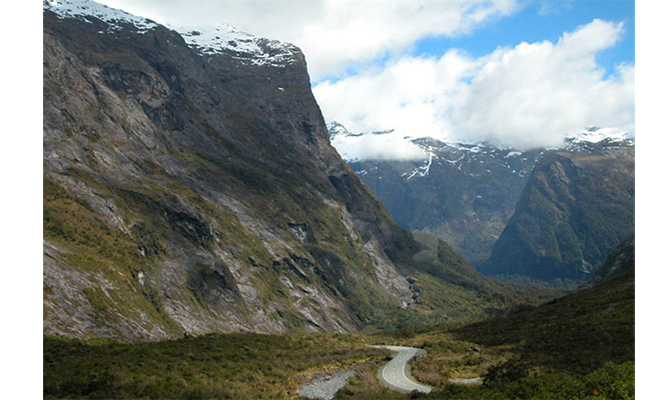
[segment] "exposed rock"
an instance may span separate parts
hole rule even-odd
[[[634,141],[625,134],[605,128],[590,128],[584,133],[568,138],[560,148],[519,151],[511,148],[502,148],[486,142],[476,143],[445,142],[431,138],[405,138],[405,145],[423,150],[426,159],[412,160],[380,160],[355,157],[354,145],[361,135],[375,141],[373,133],[353,134],[334,121],[330,126],[330,137],[343,153],[351,167],[383,202],[400,225],[407,229],[430,233],[444,240],[480,270],[511,280],[518,280],[524,283],[550,284],[537,279],[552,279],[551,284],[563,285],[576,282],[586,277],[619,240],[632,232],[632,213],[634,201],[630,193],[634,184]],[[555,204],[562,219],[572,218],[566,225],[550,217],[540,222],[533,218],[545,218],[522,209],[532,203],[524,192],[526,185],[535,186],[538,196],[545,196],[547,201]],[[572,226],[573,231],[562,228],[560,233],[554,232],[556,224]],[[513,233],[515,228],[525,224],[526,234]],[[537,173],[552,177],[547,180],[536,180]],[[554,162],[557,155],[562,155],[567,162]],[[521,222],[516,213],[525,213],[526,222]],[[616,220],[614,209],[620,211],[621,221]],[[565,248],[560,251],[555,250],[557,241]],[[583,224],[576,220],[579,213],[583,214]],[[576,214],[568,217],[573,210]],[[538,269],[539,264],[547,265]]]
[[[330,375],[323,373],[317,374],[309,384],[300,388],[299,392],[300,396],[312,399],[323,399],[328,400],[333,399],[338,390],[346,385],[348,380],[354,376],[356,372],[352,371],[340,372]]]

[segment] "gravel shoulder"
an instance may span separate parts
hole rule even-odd
[[[353,369],[348,371],[331,376],[323,373],[317,375],[313,381],[308,385],[302,387],[299,392],[300,396],[312,399],[324,399],[328,400],[333,399],[338,390],[339,390],[346,385],[349,379],[353,377],[355,373]]]

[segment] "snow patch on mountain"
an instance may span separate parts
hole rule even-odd
[[[486,142],[454,142],[428,137],[401,136],[393,131],[372,132],[353,134],[338,122],[330,122],[328,126],[332,145],[337,149],[343,159],[349,163],[363,163],[364,168],[355,172],[361,176],[379,173],[369,169],[372,164],[363,162],[388,161],[399,161],[393,168],[407,181],[430,176],[433,168],[438,168],[441,172],[445,167],[454,168],[462,174],[474,177],[505,173],[511,173],[522,178],[528,175],[537,159],[546,151],[554,150],[577,151],[593,151],[594,146],[606,146],[612,148],[624,146],[634,146],[634,137],[621,130],[610,128],[589,128],[579,134],[566,137],[564,146],[523,151],[505,146],[499,146]]]
[[[89,0],[43,0],[43,11],[48,10],[53,12],[61,18],[77,18],[90,23],[92,22],[86,17],[94,17],[106,22],[109,26],[109,30],[114,31],[123,28],[122,24],[131,24],[135,26],[140,33],[144,33],[158,26],[155,22],[149,19],[133,15],[121,10],[112,8]]]
[[[401,135],[392,130],[362,133],[351,133],[344,126],[332,120],[328,125],[331,142],[346,162],[373,160],[423,161],[428,168],[433,157],[438,158],[437,154],[446,162],[453,164],[463,159],[464,154],[486,156],[501,153],[501,158],[512,159],[524,155],[524,151],[505,146],[498,146],[485,142],[461,141],[453,142],[437,138]],[[563,146],[550,148],[544,150],[556,150],[565,149],[570,150],[581,149],[586,146],[606,140],[612,143],[621,143],[625,145],[634,145],[634,136],[621,129],[592,127],[578,134],[567,136]],[[417,170],[407,174],[411,177],[418,176],[425,176],[422,170]],[[445,153],[454,157],[444,157]]]
[[[429,175],[430,169],[434,158],[438,158],[432,153],[427,153],[429,154],[429,158],[427,162],[425,162],[425,164],[420,166],[413,171],[407,179],[408,180],[409,180],[415,176],[417,176],[424,177]]]
[[[619,128],[610,128],[590,127],[583,132],[573,135],[568,136],[567,140],[574,142],[583,142],[596,143],[606,140],[621,142],[619,141],[630,141],[634,140],[634,136],[627,131]]]
[[[296,56],[299,51],[297,47],[291,44],[257,37],[239,30],[228,24],[221,24],[215,27],[207,28],[193,28],[182,26],[166,25],[171,29],[180,33],[188,45],[204,55],[229,54],[246,64],[259,65],[268,65],[278,67],[283,67],[296,61]]]
[[[245,65],[267,65],[277,67],[284,67],[296,61],[300,50],[294,45],[274,40],[256,37],[252,35],[238,30],[227,24],[222,24],[209,28],[198,28],[179,26],[165,25],[178,32],[189,46],[203,55],[227,54]],[[116,31],[128,24],[134,25],[139,33],[144,33],[158,26],[154,21],[103,5],[90,0],[43,0],[43,10],[48,10],[53,12],[61,18],[77,18],[90,23],[90,17],[94,17],[106,22],[109,26],[108,31]]]
[[[363,133],[354,134],[349,131],[342,125],[335,121],[327,122],[327,126],[329,134],[331,141],[337,137],[343,137],[352,136],[357,137],[363,135]]]

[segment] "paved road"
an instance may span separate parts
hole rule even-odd
[[[416,355],[420,352],[420,349],[410,347],[398,346],[372,346],[378,348],[385,348],[397,352],[393,359],[386,365],[382,368],[379,374],[380,379],[393,389],[405,393],[415,390],[426,393],[430,392],[431,388],[425,385],[419,384],[412,380],[409,372],[410,368],[408,362]]]

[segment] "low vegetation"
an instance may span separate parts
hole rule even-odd
[[[312,374],[338,368],[348,368],[354,365],[383,360],[388,352],[368,347],[357,335],[322,334],[265,335],[251,334],[234,334],[212,335],[169,341],[129,344],[106,340],[86,341],[49,337],[44,338],[44,398],[202,398],[267,399],[290,398],[297,394],[297,383]]]
[[[419,331],[399,338],[405,344],[426,349],[428,356],[413,365],[416,378],[437,388],[428,398],[498,399],[521,398],[563,399],[568,398],[602,398],[625,399],[634,398],[635,325],[634,272],[632,268],[601,284],[552,301],[542,306],[523,308],[509,314],[460,327],[448,327],[438,330]],[[479,386],[454,385],[449,379],[482,377],[483,384]]]
[[[51,337],[44,338],[44,397],[50,398],[293,398],[299,394],[299,386],[307,383],[314,373],[355,369],[357,374],[337,394],[337,398],[444,398],[477,399],[538,398],[548,399],[591,398],[634,399],[634,269],[629,269],[618,276],[593,287],[550,302],[537,308],[527,307],[503,316],[465,325],[465,321],[443,322],[434,326],[410,327],[383,333],[365,334],[306,334],[272,335],[244,334],[208,335],[169,341],[130,344],[100,339],[86,341]],[[418,380],[435,388],[431,394],[404,394],[392,392],[378,381],[376,373],[389,356],[389,352],[368,347],[372,344],[400,344],[426,349],[426,356],[412,365],[412,374]],[[482,377],[479,385],[455,384],[449,380]]]
[[[417,398],[490,399],[635,399],[634,362],[630,361],[622,364],[607,363],[602,367],[586,375],[566,371],[519,377],[512,377],[508,375],[499,375],[499,369],[492,370],[482,386],[450,385],[438,392],[417,396]]]
[[[459,339],[468,340],[489,347],[513,344],[515,356],[521,365],[537,366],[547,371],[572,371],[585,374],[594,371],[608,361],[619,363],[634,360],[635,352],[635,315],[634,268],[619,276],[594,287],[552,301],[538,308],[528,308],[507,316],[492,319],[464,327],[455,332]]]

